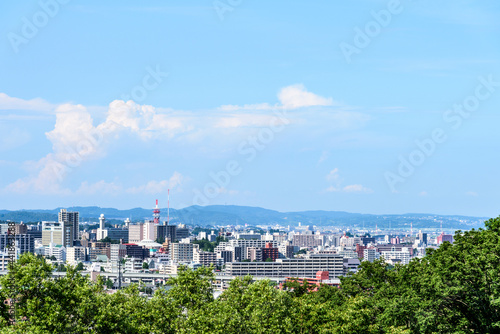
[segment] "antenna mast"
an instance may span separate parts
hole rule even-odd
[[[156,206],[154,210],[153,211],[154,222],[155,224],[159,224],[160,220],[160,210],[158,206],[158,199],[156,199]]]

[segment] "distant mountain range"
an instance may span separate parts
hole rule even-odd
[[[246,224],[250,226],[263,225],[286,225],[296,226],[300,223],[304,225],[329,226],[373,229],[376,225],[380,230],[389,228],[396,229],[400,228],[409,229],[412,222],[414,230],[434,228],[439,229],[442,223],[443,229],[458,229],[467,230],[473,228],[484,227],[484,221],[490,217],[476,217],[452,215],[419,214],[413,213],[398,215],[393,214],[383,215],[362,214],[339,211],[318,211],[282,212],[256,207],[225,205],[193,206],[177,210],[170,208],[170,220],[171,224],[183,223],[191,226],[242,225]],[[108,221],[123,220],[128,217],[133,221],[152,219],[152,209],[135,208],[126,210],[121,210],[113,208],[92,207],[68,207],[68,211],[80,211],[80,217],[85,221],[98,221],[99,214],[104,214]],[[50,210],[24,210],[16,211],[0,210],[0,220],[4,220],[31,222],[57,220],[57,214],[61,208]],[[162,221],[167,220],[167,208],[161,209]]]

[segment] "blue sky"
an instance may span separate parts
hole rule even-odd
[[[87,205],[123,208],[152,207],[157,197],[165,208],[169,188],[172,207],[178,208],[196,204],[229,204],[259,206],[282,211],[317,210],[337,210],[368,213],[394,213],[417,212],[493,216],[500,214],[498,164],[500,88],[500,3],[496,1],[344,1],[291,2],[287,1],[123,1],[119,2],[46,0],[3,3],[0,13],[0,204],[1,209],[53,208],[58,206]]]

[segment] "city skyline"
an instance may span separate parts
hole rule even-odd
[[[491,0],[480,3],[465,1],[455,8],[450,0],[445,7],[428,1],[380,1],[334,4],[325,1],[314,4],[213,2],[196,6],[173,0],[168,6],[156,0],[138,8],[131,0],[116,4],[30,1],[28,6],[9,2],[1,13],[0,75],[0,199],[3,209],[41,209],[93,205],[118,208],[149,207],[157,197],[164,208],[167,202],[167,189],[171,189],[171,207],[226,204],[257,206],[280,211],[326,210],[379,214],[397,214],[411,212],[498,217],[497,199],[500,194],[500,180],[494,177],[499,160],[494,148],[500,139],[496,128],[500,98],[498,16],[500,5]]]

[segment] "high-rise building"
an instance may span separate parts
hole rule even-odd
[[[144,224],[142,223],[136,223],[138,224],[133,224],[129,225],[129,241],[130,243],[134,243],[139,242],[143,240],[144,230]]]
[[[112,262],[116,262],[120,259],[124,258],[127,254],[127,247],[123,244],[111,244],[110,255],[110,259]]]
[[[189,262],[193,261],[193,252],[194,244],[188,243],[171,243],[170,246],[170,258],[175,262]]]
[[[442,232],[436,239],[436,241],[437,245],[441,245],[442,243],[447,241],[448,242],[452,243],[454,242],[453,235],[448,234],[444,234],[444,232]]]
[[[181,240],[181,239],[189,237],[189,229],[187,228],[183,228],[177,227],[176,230],[176,235],[175,233],[176,240]]]
[[[143,234],[143,240],[156,240],[157,236],[156,235],[157,230],[156,229],[157,224],[153,223],[155,222],[151,220],[149,220],[144,223]]]
[[[72,231],[71,233],[73,238],[70,246],[72,246],[75,240],[79,240],[79,212],[70,212],[65,209],[61,209],[58,216],[58,221],[61,223],[65,222],[65,225],[68,225],[72,227]]]
[[[427,233],[424,233],[420,230],[418,234],[417,235],[418,240],[419,240],[426,245],[428,244],[427,237]]]
[[[47,246],[52,243],[55,245],[61,245],[67,247],[73,246],[74,242],[74,227],[72,223],[64,222],[53,222],[42,221],[42,245]]]
[[[270,259],[273,261],[275,261],[279,256],[279,252],[277,247],[273,247],[273,244],[271,243],[266,243],[266,245],[263,249],[262,247],[262,261],[267,261],[265,260]]]
[[[363,260],[366,261],[372,262],[379,258],[379,254],[375,248],[368,248],[363,250]]]
[[[32,235],[28,234],[15,234],[15,245],[16,251],[21,254],[28,252],[34,253],[34,239]],[[8,234],[0,234],[0,251],[7,251],[10,242]]]

